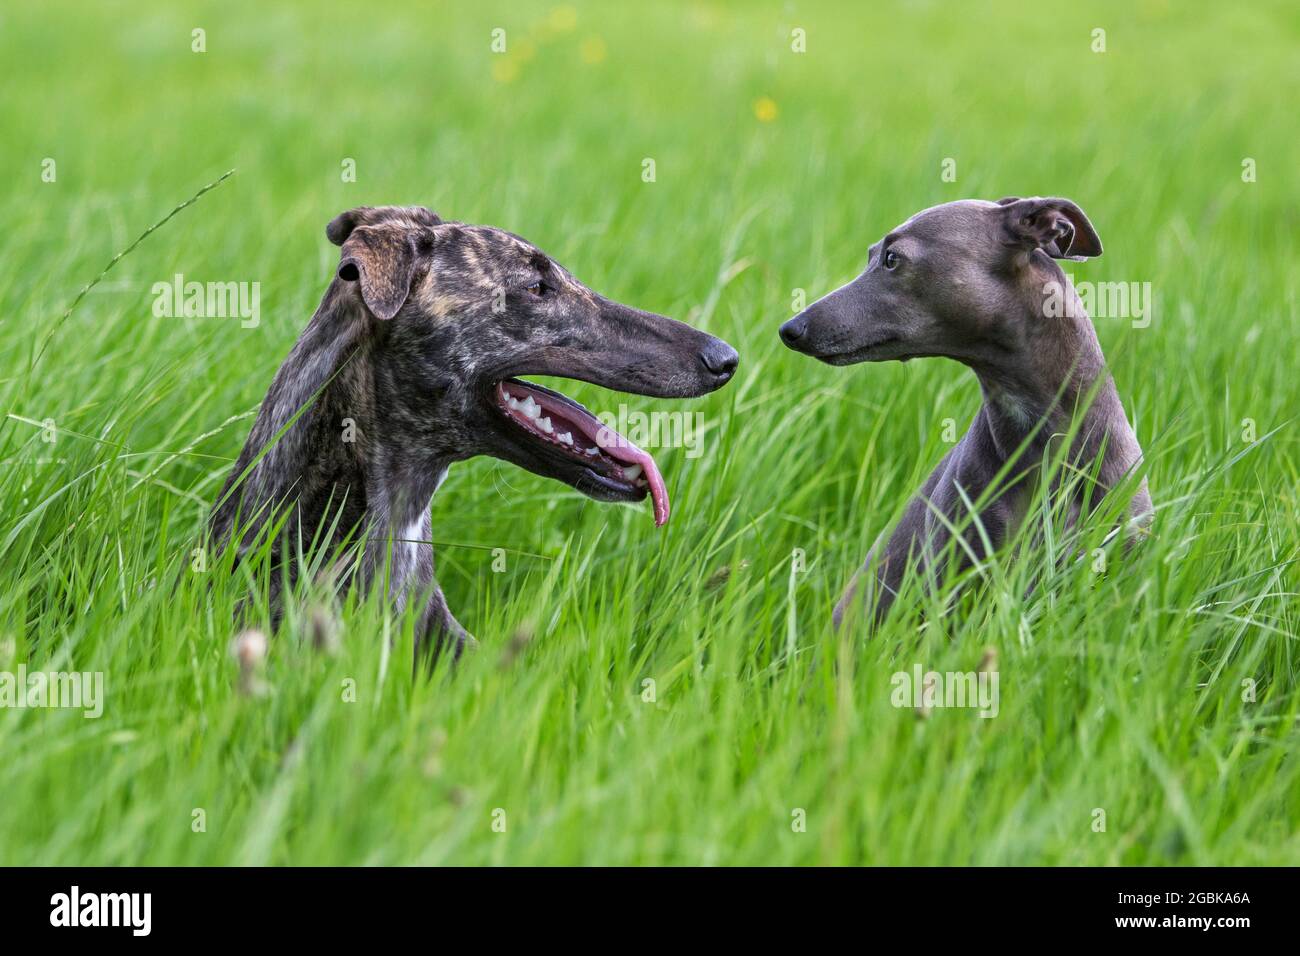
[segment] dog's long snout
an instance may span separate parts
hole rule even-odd
[[[724,341],[677,320],[599,297],[600,312],[596,322],[582,327],[563,351],[562,361],[554,370],[532,371],[536,374],[557,374],[575,377],[615,390],[658,397],[696,397],[723,387],[735,374],[739,361],[737,351]]]
[[[725,342],[712,336],[698,354],[702,364],[707,371],[719,379],[719,384],[730,379],[737,367],[739,357],[735,349]]]

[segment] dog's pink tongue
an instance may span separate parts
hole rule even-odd
[[[645,452],[641,452],[640,464],[642,464],[651,495],[656,526],[662,526],[667,522],[670,512],[669,501],[665,483],[652,456]]]
[[[663,478],[652,456],[634,445],[619,433],[607,427],[602,427],[596,440],[609,456],[629,464],[640,465],[648,485],[652,502],[656,526],[663,526],[668,519],[670,512],[669,498]]]

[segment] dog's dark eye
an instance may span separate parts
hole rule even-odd
[[[897,268],[902,259],[891,249],[884,254],[882,261],[884,268],[891,271]]]
[[[526,291],[532,295],[539,297],[543,296],[547,289],[544,283],[537,281],[527,287]]]

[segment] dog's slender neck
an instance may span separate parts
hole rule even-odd
[[[1108,372],[1094,331],[1086,318],[1057,319],[1068,327],[1030,332],[1011,352],[1012,360],[1007,362],[1005,353],[995,362],[978,361],[970,364],[979,382],[985,410],[985,419],[996,448],[1006,459],[1035,432],[1049,434],[1066,424],[1075,408],[1086,401],[1085,424],[1102,421],[1114,411],[1108,398],[1117,402],[1117,394]]]
[[[372,529],[414,530],[426,521],[431,501],[452,463],[463,458],[455,439],[434,424],[442,420],[438,413],[444,395],[427,385],[428,370],[418,367],[418,360],[408,352],[391,346],[387,326],[375,331],[371,355],[367,356],[364,404],[366,444],[362,449],[358,478],[367,490],[368,518]]]
[[[1102,452],[1109,461],[1103,471],[1117,476],[1129,468],[1140,453],[1091,321],[1079,302],[1070,315],[1049,318],[1029,309],[1015,339],[991,355],[968,362],[979,381],[984,404],[972,427],[985,429],[992,447],[1005,463],[1023,446],[1025,464],[1040,461],[1043,450],[1052,437],[1066,431],[1075,412],[1081,413],[1078,442],[1081,451]]]
[[[236,505],[246,524],[255,513],[258,527],[285,505],[293,505],[305,541],[333,522],[338,536],[392,537],[391,549],[367,547],[380,556],[406,548],[423,527],[431,499],[455,455],[421,424],[437,418],[429,413],[439,398],[410,385],[419,376],[404,376],[401,351],[390,349],[383,329],[371,329],[372,320],[336,280],[273,381],[231,479],[243,473],[263,448],[272,447],[250,470],[241,488],[214,515],[214,531],[227,532]]]

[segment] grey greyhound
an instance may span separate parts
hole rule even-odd
[[[430,502],[452,463],[480,455],[494,456],[546,477],[556,478],[598,500],[631,502],[651,496],[656,525],[668,520],[669,504],[664,482],[654,460],[575,402],[552,390],[522,381],[520,375],[558,375],[626,392],[659,397],[693,397],[712,391],[731,379],[739,359],[730,345],[678,321],[613,302],[593,292],[531,243],[499,229],[445,221],[424,207],[361,207],[337,216],[327,227],[327,237],[342,249],[340,263],[319,307],[270,385],[242,452],[209,518],[210,536],[217,547],[232,541],[241,554],[270,529],[277,573],[271,574],[271,607],[278,620],[282,585],[298,573],[297,549],[335,548],[336,583],[368,587],[387,578],[389,596],[398,608],[422,601],[416,651],[449,646],[457,654],[474,641],[453,617],[434,576]]]
[[[814,303],[780,327],[780,337],[791,348],[834,366],[942,355],[967,365],[979,379],[983,402],[970,427],[909,502],[882,550],[879,541],[833,611],[837,629],[852,610],[865,605],[879,621],[892,605],[907,569],[914,565],[936,573],[951,532],[1004,467],[1011,463],[1000,492],[977,515],[993,549],[1015,531],[1033,494],[1037,468],[1050,442],[1066,431],[1076,410],[1083,416],[1070,454],[1072,462],[1095,471],[1099,488],[1090,494],[1093,503],[1141,465],[1142,452],[1106,366],[1093,325],[1055,259],[1083,260],[1101,255],[1101,240],[1081,208],[1065,198],[1010,198],[993,202],[965,199],[920,211],[870,247],[864,273]],[[1128,503],[1128,538],[1142,534],[1152,510],[1144,477]],[[977,528],[962,533],[970,554],[986,556]],[[1067,514],[1075,521],[1087,503],[1084,489],[1077,486]]]

